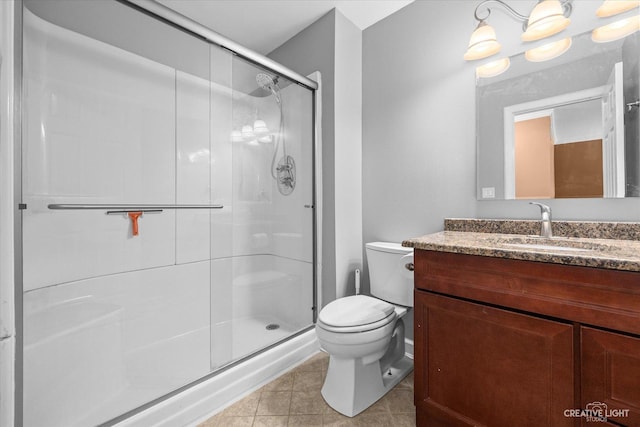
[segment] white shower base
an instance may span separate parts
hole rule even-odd
[[[233,359],[236,359],[266,347],[289,336],[294,333],[297,329],[292,326],[273,316],[258,316],[235,319],[231,321],[231,327],[233,330]],[[267,325],[279,325],[278,329],[266,330]]]
[[[217,375],[147,409],[117,424],[117,427],[131,427],[143,425],[152,425],[158,427],[193,426],[207,419],[213,414],[267,383],[293,367],[301,363],[320,349],[314,328],[295,337],[222,372]],[[247,328],[256,326],[251,322],[247,322]]]
[[[106,408],[115,407],[127,407],[132,402],[146,402],[151,390],[156,390],[152,393],[160,397],[166,389],[167,379],[159,380],[158,375],[169,376],[175,378],[173,388],[176,389],[183,385],[184,378],[190,378],[197,379],[201,374],[203,367],[188,363],[177,368],[172,361],[179,360],[186,360],[188,355],[179,353],[187,353],[205,339],[209,332],[209,328],[205,328],[176,337],[171,341],[179,341],[180,344],[167,342],[159,342],[147,348],[134,358],[135,369],[139,374],[137,383],[129,383],[125,389],[121,390],[117,398],[105,405]],[[267,347],[292,335],[297,330],[272,316],[258,316],[235,319],[229,322],[233,335],[231,344],[232,352],[232,357],[227,364]],[[150,365],[149,361],[154,354],[165,356],[161,358],[169,365],[165,368]],[[81,422],[77,425],[90,425],[95,423],[95,418],[100,419],[99,411],[85,422]],[[272,330],[265,329],[268,324],[278,324],[280,328]],[[213,371],[220,367],[212,367]]]

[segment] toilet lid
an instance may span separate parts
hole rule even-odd
[[[379,321],[387,317],[394,312],[395,307],[393,305],[381,300],[363,295],[357,295],[337,299],[330,303],[322,309],[319,315],[319,320],[326,325],[337,327],[346,327],[363,325]]]

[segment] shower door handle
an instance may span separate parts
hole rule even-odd
[[[315,206],[310,204],[306,204],[305,203],[304,208],[309,208],[313,209],[314,207]]]

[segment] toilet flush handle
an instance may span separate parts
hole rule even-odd
[[[401,266],[404,262],[404,268],[410,272],[414,272],[414,256],[413,252],[403,256],[400,260]]]

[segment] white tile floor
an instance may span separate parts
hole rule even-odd
[[[326,404],[320,393],[326,373],[329,359],[326,353],[320,352],[298,367],[288,372],[199,425],[199,427],[222,427],[245,426],[249,427],[268,426],[339,426],[396,427],[415,426],[415,407],[413,403],[413,372],[381,399],[365,411],[353,418],[346,417],[335,411]]]

